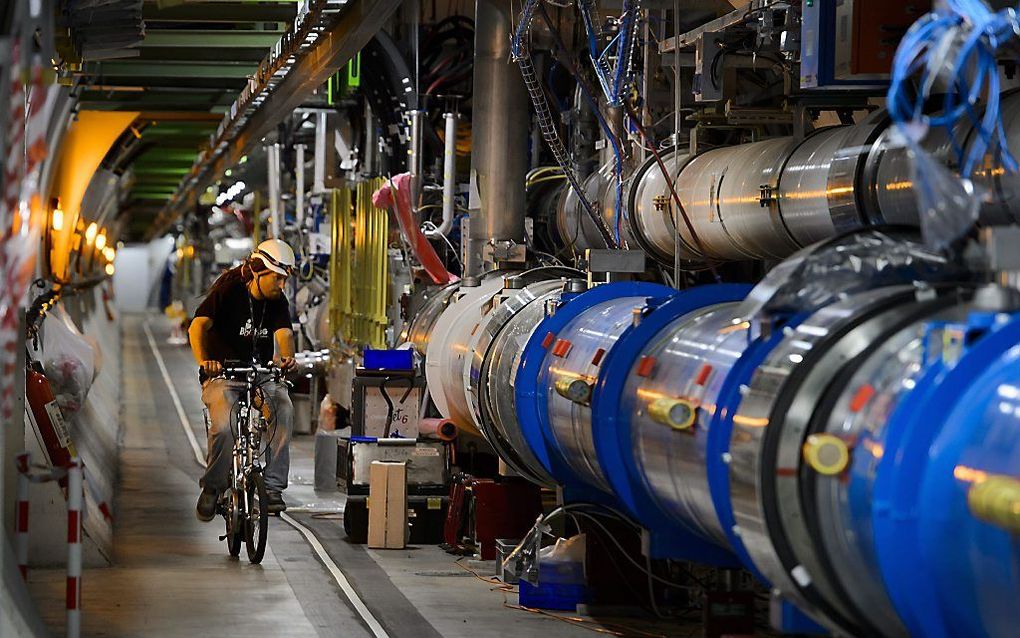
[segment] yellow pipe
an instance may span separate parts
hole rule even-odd
[[[344,332],[345,338],[349,343],[352,339],[353,325],[352,315],[353,311],[353,291],[352,287],[353,265],[353,225],[351,194],[350,189],[344,188],[342,197],[343,245],[341,253],[342,265],[344,276],[344,297],[343,301],[344,321]]]
[[[1001,528],[1012,534],[1020,535],[1020,479],[1002,475],[989,475],[985,480],[974,483],[968,490],[967,499],[969,508],[975,517],[985,522]]]

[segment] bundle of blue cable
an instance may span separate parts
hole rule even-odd
[[[919,197],[936,202],[935,191],[943,173],[935,162],[929,161],[920,143],[931,128],[945,128],[958,159],[961,179],[966,180],[978,169],[1017,171],[1017,163],[1008,147],[1000,110],[1000,83],[998,62],[1006,47],[1020,39],[1016,10],[993,11],[981,0],[946,0],[937,10],[925,15],[912,26],[901,42],[894,59],[892,77],[887,96],[887,106],[890,116],[915,158]],[[966,128],[956,126],[967,119],[975,133],[967,149],[954,135]],[[928,103],[935,90],[941,93],[941,105]],[[942,106],[936,114],[931,114],[936,106]],[[972,194],[967,181],[966,192]],[[991,165],[982,166],[987,158]]]
[[[630,79],[630,65],[633,58],[634,34],[639,7],[635,0],[623,0],[623,11],[618,32],[600,54],[598,50],[596,25],[597,15],[592,19],[593,2],[579,2],[589,42],[589,51],[597,77],[610,107],[619,108],[623,106]],[[616,195],[615,218],[615,236],[617,244],[622,246],[623,192],[623,154],[615,134],[611,131],[607,131],[607,136],[613,148],[615,161]],[[616,65],[611,78],[606,57],[615,49]]]
[[[640,8],[638,0],[623,0],[623,13],[619,20],[619,31],[601,51],[599,42],[602,37],[602,31],[595,0],[581,0],[578,5],[586,31],[590,56],[595,73],[609,106],[613,108],[622,108],[630,85],[636,26]],[[615,239],[618,246],[625,245],[622,238],[623,202],[623,153],[616,135],[606,124],[599,113],[597,105],[592,105],[613,150],[615,161],[616,194],[615,217]],[[609,57],[615,53],[615,68],[610,69]]]

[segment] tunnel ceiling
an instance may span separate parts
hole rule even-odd
[[[130,215],[131,235],[138,237],[171,197],[246,82],[296,17],[296,3],[292,0],[245,1],[189,0],[170,3],[165,0],[126,0],[113,18],[105,12],[85,11],[94,0],[71,1],[65,59],[79,57],[78,63],[67,65],[65,81],[71,83],[82,110],[135,111],[141,113],[131,135],[107,160],[114,170],[132,173],[121,213]],[[141,34],[132,18],[137,9]]]

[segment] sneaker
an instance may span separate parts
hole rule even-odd
[[[276,514],[286,510],[287,506],[280,491],[275,491],[271,490],[267,492],[267,512],[271,514]]]
[[[196,511],[197,517],[200,521],[207,522],[211,521],[214,517],[216,512],[217,498],[217,493],[215,490],[203,489],[197,502]]]

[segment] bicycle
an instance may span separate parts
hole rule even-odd
[[[219,540],[226,540],[230,556],[239,557],[242,543],[246,546],[248,559],[253,564],[259,564],[264,556],[268,534],[268,499],[261,460],[272,438],[262,447],[262,439],[274,425],[266,414],[267,399],[261,395],[261,387],[269,380],[285,384],[284,372],[278,367],[224,365],[222,374],[224,378],[244,381],[246,387],[231,409],[230,425],[234,440],[229,488],[221,494],[216,510],[225,519],[225,533]]]

